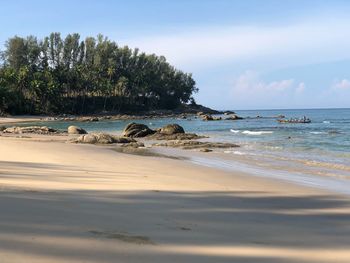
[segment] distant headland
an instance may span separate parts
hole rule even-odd
[[[42,39],[32,36],[23,37],[15,36],[11,38],[6,42],[4,51],[1,52],[0,67],[0,114],[47,114],[51,115],[64,114],[86,114],[143,112],[155,110],[171,110],[184,111],[194,109],[215,113],[211,109],[198,106],[192,95],[199,91],[191,74],[182,72],[167,62],[165,57],[141,52],[137,48],[121,47],[115,42],[101,35],[86,38],[82,41],[79,34],[75,33],[62,38],[60,33],[53,33]]]

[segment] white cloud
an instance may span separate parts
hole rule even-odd
[[[169,61],[177,66],[188,69],[192,69],[200,67],[210,67],[222,63],[236,62],[252,60],[256,63],[258,59],[274,59],[278,60],[279,64],[298,63],[314,63],[339,59],[344,59],[345,55],[349,54],[348,49],[350,45],[350,33],[349,28],[350,22],[350,18],[326,19],[328,18],[318,18],[289,25],[259,26],[228,26],[192,28],[185,28],[180,32],[136,39],[130,39],[125,42],[131,46],[137,46],[144,51],[163,55],[167,57]]]
[[[258,73],[253,71],[246,71],[235,79],[232,86],[231,93],[232,102],[236,104],[237,103],[244,101],[246,106],[257,107],[266,107],[266,103],[270,106],[266,108],[280,107],[281,108],[288,104],[292,103],[296,99],[296,95],[301,95],[305,88],[305,82],[297,82],[293,79],[286,79],[269,82],[264,81]]]
[[[254,94],[279,93],[283,93],[289,90],[295,90],[296,92],[300,92],[304,90],[305,86],[306,85],[302,82],[295,85],[294,79],[288,79],[276,81],[268,82],[263,81],[258,73],[250,70],[245,72],[241,75],[234,81],[233,88],[234,93]]]
[[[334,81],[334,82],[331,88],[332,90],[341,91],[346,90],[350,90],[350,81],[348,79],[344,79],[339,81],[338,80]]]
[[[295,89],[295,92],[298,94],[302,94],[305,90],[305,84],[306,83],[303,82],[299,83],[298,87]]]

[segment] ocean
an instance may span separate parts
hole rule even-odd
[[[243,168],[248,171],[254,170],[261,175],[268,174],[275,174],[275,177],[282,177],[293,181],[300,176],[303,183],[317,184],[321,182],[313,179],[327,180],[321,184],[334,184],[342,186],[350,192],[350,167],[350,109],[294,109],[292,110],[239,110],[235,111],[244,120],[203,121],[199,118],[191,117],[187,119],[150,119],[133,121],[146,124],[153,128],[160,127],[170,123],[177,123],[184,127],[185,131],[209,136],[211,141],[230,142],[237,144],[241,147],[230,150],[218,150],[216,154],[197,158],[193,157],[193,162],[204,165],[220,167],[226,169],[231,169]],[[112,133],[120,133],[130,120],[124,121],[106,121],[83,123],[71,122],[49,122],[52,128],[65,129],[70,125],[77,125],[89,131],[102,131]],[[300,118],[305,116],[311,119],[312,123],[302,124],[279,124],[274,116],[283,115],[287,118]]]

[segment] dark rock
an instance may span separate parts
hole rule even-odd
[[[144,137],[155,133],[155,131],[149,128],[147,125],[135,123],[129,123],[124,129],[122,135],[122,136],[127,137],[132,137],[130,138],[136,137],[134,138],[140,137]]]
[[[169,135],[181,133],[185,133],[184,128],[177,124],[170,124],[168,125],[167,125],[163,127],[159,130],[159,133],[167,135]]]
[[[213,150],[212,149],[204,148],[199,150],[202,152],[212,152]]]

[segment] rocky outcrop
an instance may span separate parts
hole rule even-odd
[[[170,124],[165,126],[161,128],[160,127],[159,133],[161,134],[168,135],[179,134],[183,134],[185,133],[184,128],[177,124]]]
[[[124,144],[137,142],[134,139],[125,137],[120,137],[104,133],[92,133],[88,134],[82,135],[70,141],[76,143],[96,144],[110,144],[117,143]]]
[[[129,123],[124,129],[121,136],[135,138],[144,137],[155,133],[157,131],[155,131],[151,129],[146,125],[145,124],[133,123]]]
[[[23,127],[13,126],[15,127],[10,127],[3,130],[4,133],[23,134],[23,133],[42,134],[56,134],[61,133],[61,132],[55,129],[45,126],[33,126]]]
[[[215,121],[222,120],[222,118],[220,117],[215,117],[211,115],[207,114],[199,116],[201,117],[203,121]]]
[[[209,142],[193,141],[168,141],[170,142],[162,143],[157,143],[152,145],[155,146],[159,146],[172,147],[186,149],[202,149],[221,148],[231,148],[238,147],[240,146],[235,144],[229,143]]]
[[[228,117],[224,119],[226,120],[239,120],[243,119],[243,118],[235,114],[233,114]]]
[[[5,129],[6,131],[6,127],[4,126],[0,126],[0,132],[4,131]]]
[[[67,130],[68,134],[87,134],[87,132],[83,129],[77,126],[69,126]]]
[[[158,129],[156,129],[156,133],[155,133],[151,135],[147,136],[147,139],[156,140],[191,140],[196,139],[205,138],[205,136],[201,136],[193,133],[185,133],[184,128],[177,124],[170,124]]]

